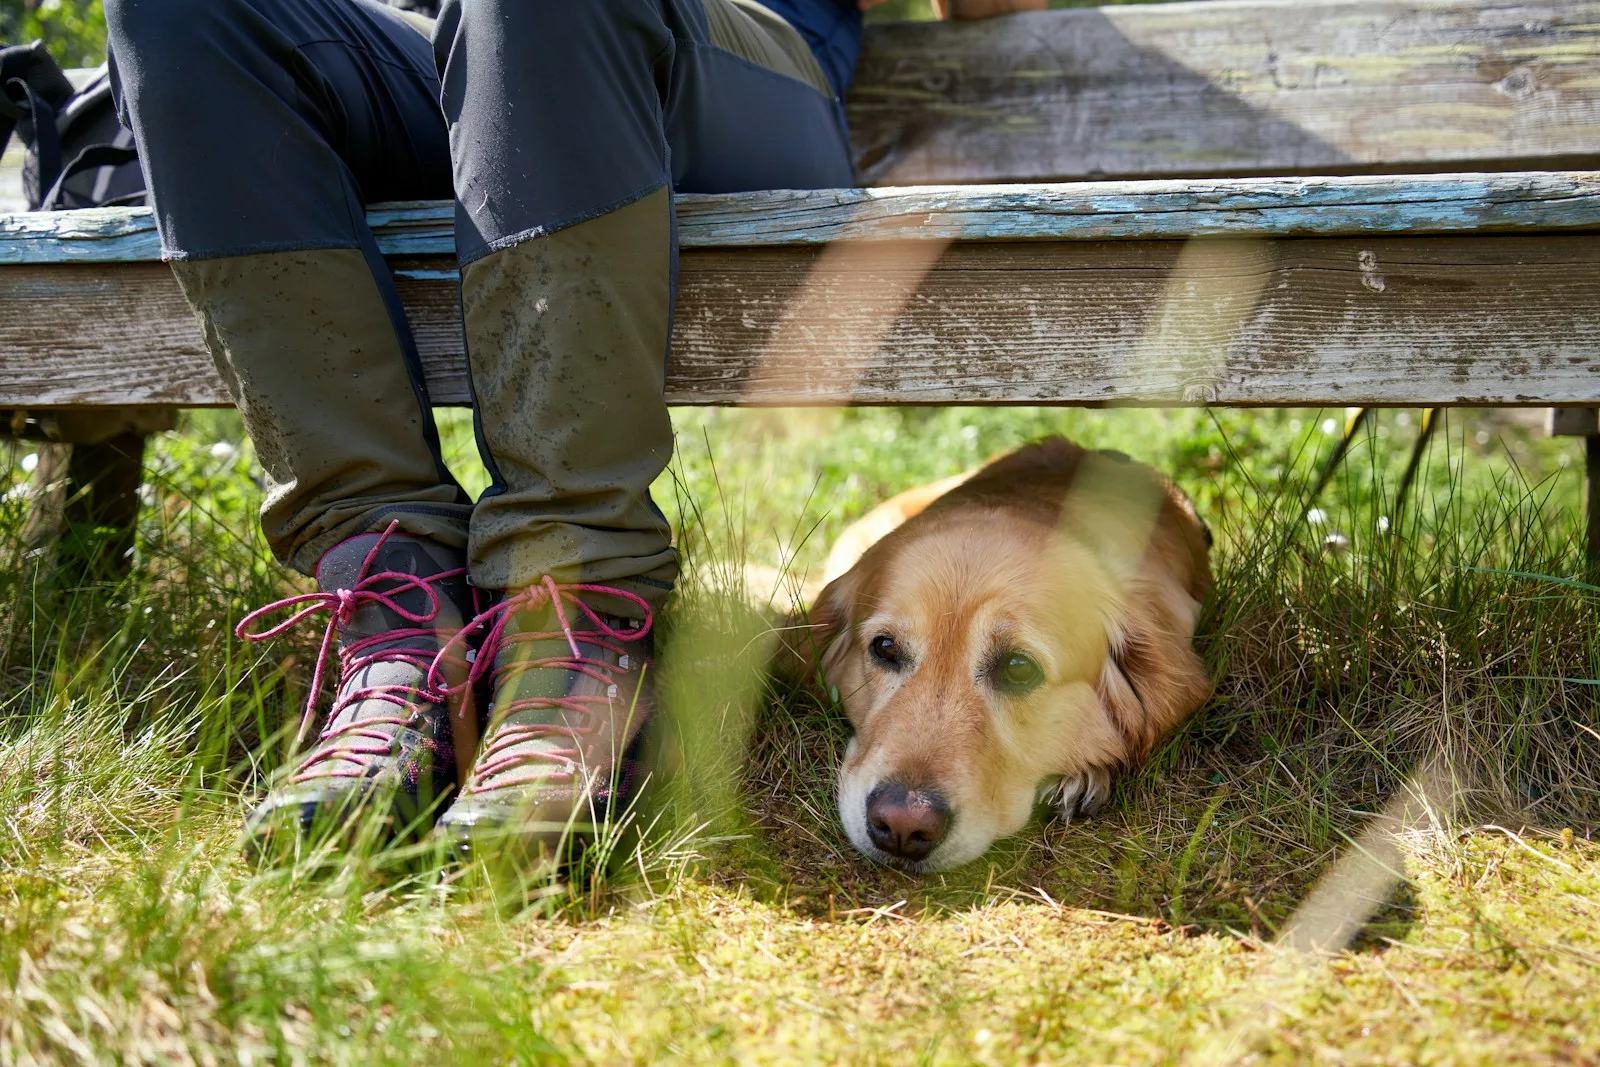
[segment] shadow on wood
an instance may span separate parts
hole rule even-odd
[[[1594,160],[1600,139],[1600,86],[1591,75],[1600,51],[1600,3],[1455,0],[1447,4],[1353,0],[1312,3],[1239,0],[1228,4],[1182,3],[1043,12],[968,24],[890,23],[868,32],[848,110],[862,176],[869,184],[1268,174],[1563,168]]]

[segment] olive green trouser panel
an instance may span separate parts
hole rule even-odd
[[[825,96],[833,96],[833,90],[821,66],[805,40],[781,17],[753,0],[702,0],[711,42],[715,46],[767,69],[806,83]]]
[[[269,482],[261,520],[269,545],[277,558],[309,576],[325,551],[346,538],[399,521],[402,530],[460,549],[466,548],[470,510],[460,490],[436,462],[423,420],[432,416],[421,407],[387,308],[364,254],[358,249],[327,249],[173,261],[174,272],[197,314],[217,368],[242,416]]]
[[[830,97],[834,92],[821,66],[805,41],[783,18],[754,0],[702,0],[712,45],[766,68],[804,82]],[[423,35],[432,37],[437,20],[414,12],[398,10],[397,14]]]
[[[469,563],[475,585],[506,589],[529,586],[548,574],[559,580],[602,583],[626,589],[654,603],[664,598],[678,572],[668,525],[649,497],[649,487],[670,459],[674,440],[664,397],[664,366],[670,330],[673,261],[671,193],[664,187],[623,208],[496,252],[466,266],[462,278],[464,318],[479,425],[496,484],[479,499],[471,518]],[[637,611],[621,601],[607,606],[621,615]]]

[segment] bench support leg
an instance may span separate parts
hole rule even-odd
[[[1583,437],[1585,441],[1585,461],[1586,567],[1591,579],[1600,573],[1600,408],[1552,408],[1549,414],[1548,429],[1551,436]]]
[[[72,445],[41,441],[36,448],[36,465],[30,476],[28,513],[23,528],[22,536],[23,548],[31,558],[52,553],[59,536],[64,508]]]
[[[1590,576],[1600,574],[1600,434],[1590,434],[1585,436],[1586,446],[1586,559]]]
[[[140,501],[139,496],[146,443],[150,434],[174,427],[174,413],[170,408],[4,410],[0,411],[0,428],[14,437],[37,441],[38,463],[32,476],[32,505],[23,536],[31,557],[53,560],[54,584],[62,588],[119,582],[130,572]]]

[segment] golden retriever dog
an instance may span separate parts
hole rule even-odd
[[[804,668],[836,692],[854,731],[838,773],[838,812],[851,842],[867,857],[917,873],[951,868],[978,858],[995,840],[1021,830],[1042,797],[1064,817],[1092,813],[1107,800],[1113,774],[1136,764],[1209,695],[1211,679],[1191,643],[1199,608],[1210,586],[1209,534],[1186,497],[1166,478],[1118,453],[1088,451],[1059,437],[1028,445],[965,476],[902,494],[873,511],[841,538],[829,563],[836,572],[812,605]]]

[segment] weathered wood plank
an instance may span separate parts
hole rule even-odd
[[[1053,11],[959,25],[904,23],[876,27],[867,35],[848,111],[863,176],[872,184],[1025,181],[1089,177],[1141,177],[1590,166],[1600,149],[1600,3],[1595,0],[1449,0],[1210,0],[1203,2]]]
[[[1600,229],[1600,172],[1531,172],[1527,173],[1071,183],[1066,184],[775,191],[678,197],[680,237],[683,248],[804,246],[870,240],[1027,241],[1154,238],[1320,236]],[[149,211],[141,208],[104,209],[0,216],[0,266],[19,263],[150,262],[161,252]],[[368,218],[386,255],[452,254],[453,209],[447,201],[375,206]]]
[[[169,267],[161,262],[99,266],[5,267],[0,275],[0,394],[6,398],[5,406],[30,407],[115,404],[113,396],[131,396],[128,405],[210,406],[230,403],[201,338],[198,325]]]
[[[692,250],[684,254],[668,398],[675,404],[911,403],[1576,405],[1600,403],[1600,261],[1592,236],[1503,236],[955,244],[942,251],[924,240],[812,248]],[[13,266],[0,289],[0,407],[99,404],[221,404],[226,398],[169,272],[159,264]],[[458,301],[447,258],[413,258],[396,263],[437,402],[465,402]]]

